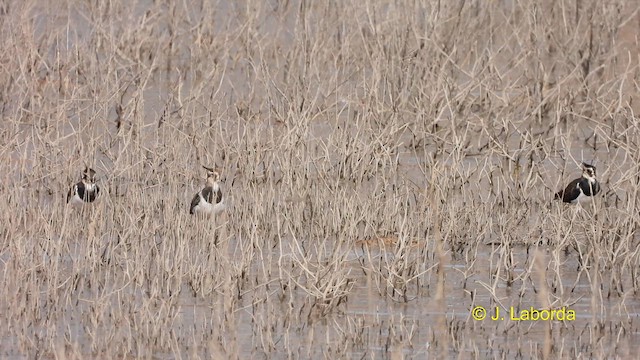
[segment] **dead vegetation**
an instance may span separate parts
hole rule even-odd
[[[0,159],[4,210],[0,214],[0,332],[1,357],[56,358],[318,358],[489,357],[506,358],[629,357],[636,353],[640,262],[638,246],[639,157],[637,5],[622,1],[577,0],[572,2],[364,1],[124,2],[7,2],[0,6],[0,26],[4,51],[0,56]],[[220,166],[227,212],[212,223],[188,215],[190,197],[202,186],[202,164]],[[603,190],[596,201],[580,210],[551,201],[554,193],[579,173],[579,161],[595,162]],[[469,313],[474,306],[524,309],[571,307],[579,318],[570,322],[473,321]],[[102,197],[94,206],[78,211],[65,206],[65,193],[86,164],[97,170]]]

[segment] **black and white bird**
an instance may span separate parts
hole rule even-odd
[[[583,172],[581,177],[573,180],[569,184],[565,189],[560,191],[555,194],[555,199],[560,199],[566,203],[572,203],[585,202],[590,200],[600,192],[600,185],[596,178],[596,170],[595,166],[584,163],[582,163]]]
[[[93,169],[86,167],[82,175],[82,180],[72,186],[67,195],[67,203],[71,203],[73,205],[81,205],[94,202],[99,194],[99,186],[95,183],[96,173]]]
[[[207,178],[205,187],[197,193],[196,193],[191,202],[190,210],[190,214],[200,213],[208,215],[216,215],[222,212],[225,208],[225,206],[222,191],[219,183],[220,175],[217,169],[215,169],[203,166],[207,171]]]

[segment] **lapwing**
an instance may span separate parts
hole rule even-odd
[[[573,180],[569,184],[565,189],[556,193],[554,199],[560,199],[566,203],[572,203],[585,202],[590,200],[600,192],[600,185],[596,178],[596,170],[595,166],[584,163],[582,163],[583,172],[581,177]]]
[[[82,175],[82,180],[72,186],[67,195],[67,203],[71,203],[73,205],[81,205],[94,202],[98,196],[100,190],[98,186],[95,182],[96,177],[96,173],[93,169],[86,167]]]
[[[207,170],[207,178],[205,187],[197,193],[196,193],[191,202],[190,210],[190,214],[200,213],[208,215],[216,215],[222,212],[225,208],[223,196],[221,188],[218,182],[220,178],[219,170],[203,166],[203,168]]]

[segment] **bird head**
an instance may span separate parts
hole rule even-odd
[[[207,170],[207,181],[212,183],[218,181],[220,178],[220,173],[219,168],[215,167],[213,168],[205,166],[202,167],[206,170]]]
[[[96,173],[92,168],[86,167],[85,166],[85,170],[83,172],[82,178],[85,182],[90,183],[96,182],[95,181],[96,177]]]
[[[582,163],[583,173],[583,177],[587,178],[588,179],[595,179],[596,177],[596,167],[592,165],[586,163]]]

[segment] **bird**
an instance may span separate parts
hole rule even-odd
[[[582,176],[570,182],[565,189],[556,193],[554,199],[560,199],[566,203],[576,203],[589,201],[600,192],[600,185],[596,178],[596,167],[586,163],[582,163],[582,170],[583,168]]]
[[[98,197],[100,189],[95,182],[96,176],[96,172],[92,168],[86,167],[82,174],[82,180],[72,186],[67,195],[67,203],[71,203],[73,205],[81,205],[94,202]]]
[[[205,187],[196,193],[191,202],[190,211],[191,215],[198,213],[209,215],[216,215],[222,212],[225,208],[223,196],[221,188],[218,182],[220,178],[220,175],[218,169],[202,166],[207,172],[207,178]]]

